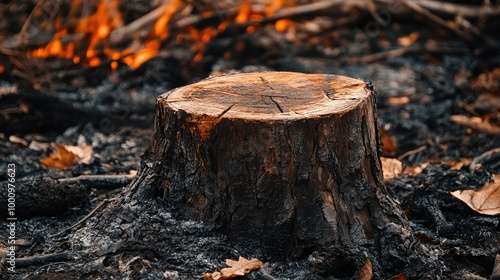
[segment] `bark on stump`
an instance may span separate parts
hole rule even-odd
[[[371,86],[360,80],[342,76],[283,72],[262,72],[213,77],[191,85],[172,90],[158,98],[154,138],[150,146],[144,155],[140,174],[130,188],[129,198],[141,201],[160,196],[178,213],[185,217],[213,221],[237,244],[253,248],[261,248],[265,255],[273,257],[297,255],[308,249],[327,244],[352,247],[364,246],[379,252],[386,249],[402,250],[381,255],[397,255],[408,251],[410,235],[407,223],[397,205],[385,189],[379,157],[380,150],[376,111],[376,96]],[[387,245],[389,240],[397,245]]]

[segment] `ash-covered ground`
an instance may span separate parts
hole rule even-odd
[[[490,150],[500,147],[500,137],[460,125],[452,121],[451,115],[478,116],[491,114],[490,122],[499,125],[498,79],[495,86],[477,84],[480,74],[487,73],[499,65],[484,67],[487,61],[498,60],[498,53],[477,53],[464,42],[447,39],[441,41],[470,50],[459,54],[440,54],[421,53],[404,55],[364,64],[337,64],[338,60],[322,56],[322,48],[298,49],[291,45],[262,59],[266,49],[246,34],[244,51],[250,56],[239,55],[228,59],[210,53],[198,64],[169,57],[156,57],[133,72],[124,65],[115,73],[103,68],[90,69],[81,75],[57,81],[55,85],[35,88],[29,83],[12,77],[5,73],[0,76],[1,104],[0,152],[2,191],[7,186],[7,164],[15,164],[17,184],[22,187],[35,184],[37,188],[51,188],[54,180],[82,175],[127,174],[139,170],[141,155],[148,145],[153,133],[154,102],[157,96],[175,87],[190,83],[214,73],[237,71],[290,71],[345,75],[372,81],[378,92],[378,111],[381,127],[395,140],[396,148],[385,151],[387,156],[400,157],[405,166],[412,168],[428,163],[421,173],[411,171],[386,183],[390,193],[399,200],[415,234],[428,253],[438,259],[439,266],[407,273],[410,279],[488,279],[491,275],[496,254],[500,254],[500,221],[497,217],[478,214],[448,193],[455,190],[477,189],[489,182],[492,174],[500,173],[498,161],[487,161],[472,171],[467,163],[457,168],[454,163],[464,159],[473,159]],[[68,201],[66,208],[45,216],[37,215],[41,205],[31,204],[25,217],[16,221],[16,256],[18,260],[15,273],[6,272],[7,264],[3,263],[0,279],[198,279],[203,275],[225,267],[225,259],[236,259],[240,256],[260,258],[265,264],[263,270],[248,274],[238,279],[359,279],[360,252],[353,252],[337,247],[320,248],[306,256],[284,261],[263,260],[258,252],[238,248],[206,223],[177,219],[175,214],[167,211],[160,200],[146,205],[128,205],[120,217],[103,227],[102,210],[113,205],[122,188],[106,188],[76,184],[81,195],[78,201]],[[51,143],[71,145],[92,145],[94,158],[91,162],[60,170],[45,167],[39,162],[52,152]],[[356,45],[357,54],[348,54],[356,46],[347,44],[343,50],[346,56],[360,55],[373,51],[375,42],[365,41]],[[403,29],[394,28],[384,32],[389,41],[405,34]],[[374,279],[381,279],[391,273],[374,263]],[[29,256],[54,254],[54,259],[31,263]],[[7,239],[2,237],[0,251],[6,259]],[[1,228],[6,229],[8,222],[5,217],[0,220]],[[438,36],[426,30],[427,37]]]

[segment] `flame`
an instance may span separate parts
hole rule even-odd
[[[103,63],[109,63],[109,67],[114,70],[118,68],[121,63],[128,65],[133,71],[159,53],[163,42],[171,36],[170,23],[174,15],[186,6],[183,0],[163,0],[163,6],[164,12],[155,22],[148,36],[142,42],[137,40],[130,42],[128,48],[114,49],[110,44],[110,36],[113,31],[123,26],[122,15],[119,10],[119,0],[101,0],[96,3],[94,14],[80,20],[74,28],[64,27],[61,23],[61,19],[57,18],[54,23],[55,34],[50,42],[44,47],[32,50],[30,54],[36,58],[58,57],[70,60],[75,64],[83,64],[93,67],[99,66]],[[235,17],[226,18],[215,27],[208,27],[201,29],[191,26],[179,30],[172,39],[172,43],[179,44],[192,41],[191,51],[195,54],[192,61],[197,62],[201,60],[207,44],[215,37],[222,32],[232,23],[243,24],[247,33],[252,33],[262,26],[264,18],[270,16],[283,7],[295,5],[296,0],[263,1],[262,8],[253,8],[249,0],[243,0]],[[283,32],[293,26],[293,22],[289,19],[281,19],[275,22],[274,27],[278,32]],[[73,0],[69,13],[69,17],[79,15],[85,2],[81,0]],[[68,43],[69,35],[83,34],[82,39],[78,39]],[[207,18],[213,16],[214,11],[201,11],[200,16]],[[230,58],[230,52],[226,52],[224,57]],[[0,73],[6,70],[0,65]]]
[[[5,71],[5,67],[1,64],[0,65],[0,74],[4,72]]]
[[[117,50],[112,50],[108,45],[108,38],[112,31],[122,26],[122,21],[121,14],[116,9],[119,5],[119,0],[98,2],[95,13],[81,20],[74,29],[74,33],[79,33],[84,34],[88,44],[83,53],[83,57],[76,53],[77,44],[81,45],[82,41],[72,42],[64,45],[61,40],[63,37],[70,34],[68,28],[62,28],[61,21],[58,17],[54,26],[57,31],[50,42],[44,47],[33,50],[30,52],[33,57],[38,58],[58,57],[72,60],[74,64],[85,62],[88,66],[93,67],[101,65],[104,57],[99,57],[103,55],[111,59],[110,66],[113,70],[118,67],[118,61],[122,61],[133,69],[137,69],[141,65],[159,52],[161,45],[158,39],[165,40],[169,35],[168,25],[174,13],[178,10],[182,3],[182,0],[175,0],[170,4],[165,2],[165,5],[169,5],[165,12],[156,22],[153,29],[145,42],[143,48],[127,48],[121,51]],[[80,0],[74,0],[70,10],[70,15],[76,13],[78,6],[83,2]],[[136,50],[134,53],[132,49]]]
[[[250,4],[251,3],[245,2],[242,3],[240,8],[235,19],[235,22],[240,24],[244,23],[248,21],[251,13],[252,13],[252,8]]]
[[[86,53],[86,57],[89,61],[89,67],[90,66],[97,66],[100,64],[96,64],[97,59],[96,59],[99,52],[97,49],[98,44],[106,41],[106,39],[112,30],[117,28],[122,18],[113,18],[111,14],[110,10],[108,6],[104,1],[98,4],[97,9],[95,13],[89,17],[81,21],[77,26],[75,30],[78,33],[84,33],[91,37],[89,39],[89,44]],[[115,4],[118,4],[118,0],[114,0]],[[92,61],[94,63],[90,63]]]
[[[175,0],[174,2],[169,5],[165,12],[157,21],[154,26],[152,36],[154,37],[158,37],[163,40],[164,40],[168,37],[169,33],[168,23],[169,23],[174,13],[178,10],[182,3],[183,2],[179,0]]]
[[[287,30],[293,23],[290,19],[280,19],[275,22],[275,27],[276,31],[281,32],[283,32]]]
[[[146,43],[142,49],[130,55],[123,58],[122,59],[123,62],[128,65],[133,70],[134,70],[153,57],[159,52],[161,45],[159,41],[157,40],[151,40]]]

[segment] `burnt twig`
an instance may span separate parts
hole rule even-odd
[[[84,186],[89,188],[108,189],[120,188],[125,186],[129,184],[136,175],[125,174],[120,175],[83,175],[76,177],[72,178],[68,178],[58,179],[59,182],[64,183],[78,183]]]
[[[490,150],[474,158],[471,163],[469,167],[470,171],[474,171],[480,168],[480,166],[484,164],[489,162],[494,163],[499,163],[500,161],[500,148],[496,148],[491,150]]]
[[[61,252],[59,253],[52,253],[48,254],[31,256],[19,258],[16,258],[16,262],[15,263],[17,267],[25,267],[34,265],[38,265],[50,262],[62,261],[66,261],[71,259],[71,252]]]

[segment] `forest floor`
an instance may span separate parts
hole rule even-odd
[[[7,271],[8,263],[2,261],[0,279],[98,279],[119,278],[140,279],[200,279],[203,274],[223,269],[225,259],[252,258],[261,256],[237,248],[205,223],[177,219],[174,213],[162,211],[161,203],[140,208],[138,212],[109,227],[111,239],[101,241],[107,244],[97,252],[81,250],[86,241],[80,239],[82,225],[100,222],[93,209],[110,203],[140,167],[140,161],[153,133],[155,97],[169,90],[212,75],[237,71],[289,71],[344,75],[372,81],[378,93],[378,114],[383,137],[384,157],[397,159],[403,166],[400,174],[387,181],[388,190],[400,203],[418,240],[439,259],[440,266],[426,277],[436,279],[488,279],[492,274],[496,256],[500,253],[500,221],[498,216],[485,215],[473,210],[449,193],[458,190],[477,190],[491,182],[494,174],[500,174],[500,141],[500,52],[496,49],[482,48],[436,29],[416,24],[393,22],[375,38],[358,40],[353,32],[355,25],[337,29],[335,38],[324,35],[325,40],[345,41],[342,48],[326,47],[320,42],[299,45],[289,42],[281,32],[269,37],[269,30],[261,30],[235,38],[230,59],[208,48],[203,59],[198,62],[170,56],[157,56],[134,71],[122,64],[115,72],[103,67],[89,68],[77,75],[53,81],[49,84],[35,84],[4,72],[0,77],[0,178],[5,199],[10,168],[15,165],[15,182],[18,186],[15,229],[17,266],[14,274]],[[341,248],[318,250],[300,258],[283,261],[264,260],[264,270],[250,273],[239,279],[356,279],[363,263],[356,260],[338,262]],[[355,60],[382,51],[385,44],[396,45],[401,38],[410,38],[412,45],[423,46],[430,43],[460,50],[434,52],[420,51],[387,57],[374,61]],[[63,169],[56,169],[41,162],[54,152],[54,144],[77,146],[84,152],[79,163]],[[49,189],[57,185],[60,192],[58,209],[23,201],[22,195],[36,189],[40,196],[56,196]],[[123,181],[99,181],[70,184],[57,181],[82,175],[115,175],[122,175]],[[0,225],[4,233],[8,225],[6,204],[2,200]],[[1,234],[0,256],[8,261],[9,243]],[[342,63],[324,53],[338,51],[353,59]],[[374,275],[397,275],[405,271],[389,272],[374,265]],[[262,45],[262,36],[276,41]],[[412,32],[418,32],[418,38],[411,39]]]

